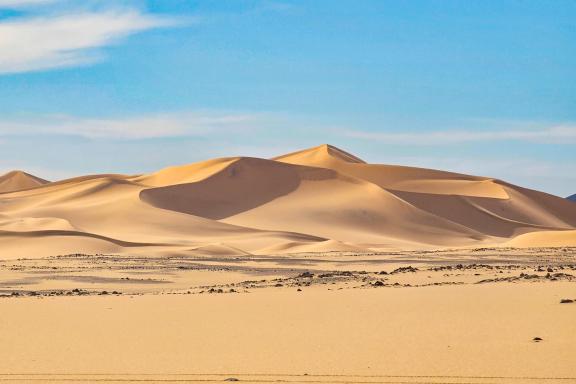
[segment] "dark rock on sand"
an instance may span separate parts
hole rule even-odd
[[[298,277],[303,278],[311,278],[315,275],[313,273],[306,271],[308,272],[305,272],[299,275]]]

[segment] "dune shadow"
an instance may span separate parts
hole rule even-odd
[[[255,208],[292,192],[297,189],[301,181],[300,175],[294,166],[266,160],[251,158],[242,158],[206,179],[197,182],[147,189],[140,192],[140,199],[145,202],[155,207],[194,215],[215,220],[223,219]]]

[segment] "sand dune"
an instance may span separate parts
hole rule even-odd
[[[505,245],[515,247],[576,247],[576,230],[569,230],[567,231],[545,231],[528,233],[516,237],[505,243]]]
[[[289,242],[281,244],[277,244],[273,246],[262,249],[257,252],[259,254],[273,254],[296,253],[315,253],[338,252],[365,252],[367,248],[363,248],[350,244],[334,240],[324,240],[326,241],[310,242]]]
[[[332,169],[347,175],[368,181],[384,188],[405,191],[440,194],[487,197],[504,199],[508,198],[506,192],[490,178],[479,177],[428,169],[391,165],[369,164],[350,154],[330,145],[322,145],[313,148],[277,157],[273,160],[294,164]]]
[[[244,157],[223,158],[168,168],[146,175],[91,175],[50,183],[22,172],[12,172],[0,178],[0,249],[4,258],[71,253],[123,253],[153,255],[175,254],[210,255],[230,255],[344,251],[358,252],[371,249],[482,245],[507,243],[518,235],[518,243],[549,243],[549,234],[559,230],[570,241],[570,230],[576,229],[576,205],[565,199],[512,185],[496,179],[411,167],[370,164],[333,146],[325,145],[268,160]]]
[[[369,243],[389,243],[391,237],[420,243],[443,244],[463,243],[483,238],[481,234],[423,211],[405,202],[379,187],[366,181],[349,177],[329,169],[286,164],[269,160],[250,158],[239,158],[201,181],[141,191],[142,200],[157,207],[190,214],[246,227],[305,233],[343,241]]]
[[[400,198],[421,209],[490,236],[505,238],[529,231],[558,228],[567,229],[576,227],[576,208],[558,197],[512,185],[496,179],[459,174],[434,170],[410,167],[368,164],[330,145],[323,145],[314,148],[278,157],[276,160],[293,164],[325,167],[361,179],[371,182],[391,192]]]
[[[32,188],[43,185],[49,183],[49,181],[42,179],[22,171],[15,170],[0,176],[0,193],[18,191]]]

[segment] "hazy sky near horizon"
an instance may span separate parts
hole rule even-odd
[[[52,180],[88,173],[142,173],[168,166],[216,157],[238,155],[268,157],[328,142],[371,162],[420,166],[494,177],[562,196],[576,192],[576,1],[501,0],[485,1],[297,0],[0,0],[0,172],[18,168]]]

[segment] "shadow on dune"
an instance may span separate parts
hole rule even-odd
[[[198,182],[174,185],[163,187],[147,189],[140,192],[141,200],[155,207],[194,215],[215,220],[224,219],[260,206],[293,192],[299,187],[302,179],[323,179],[335,177],[335,171],[290,165],[256,158],[241,158],[222,170]]]

